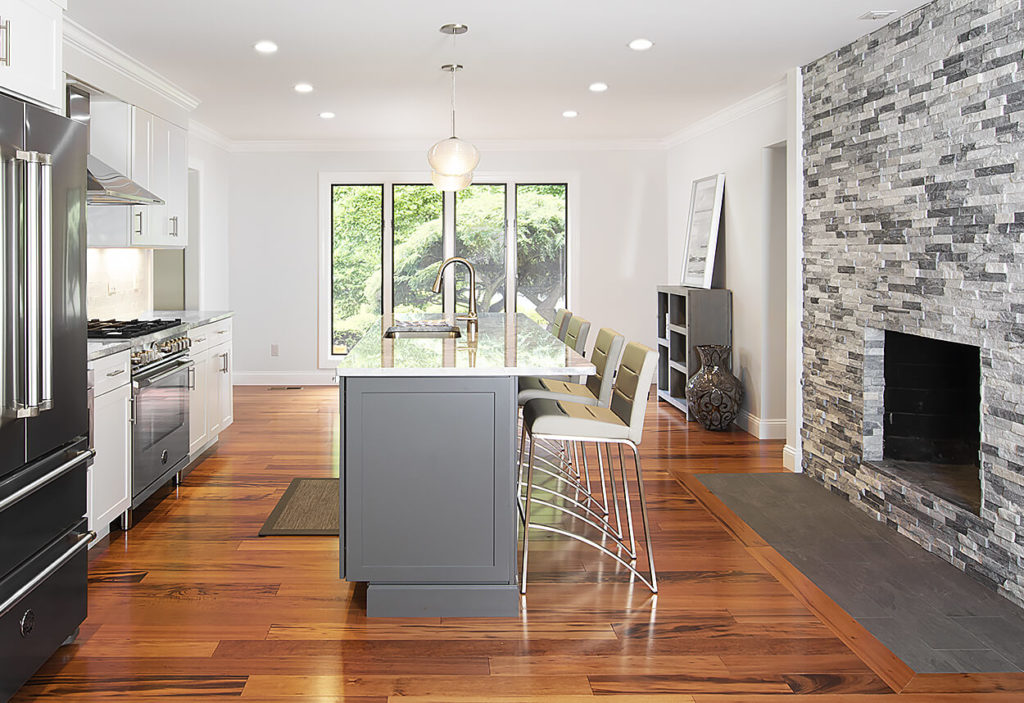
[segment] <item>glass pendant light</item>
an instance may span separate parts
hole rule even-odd
[[[463,67],[458,64],[445,64],[442,69],[452,74],[451,102],[451,136],[436,143],[430,148],[427,155],[432,171],[432,181],[439,190],[461,190],[469,185],[472,180],[473,172],[479,162],[480,157],[478,149],[470,143],[456,137],[455,122],[455,73]],[[442,33],[452,35],[454,45],[454,36],[467,32],[469,27],[459,24],[446,24],[439,29]]]
[[[473,175],[472,171],[462,175],[446,175],[433,171],[431,177],[433,185],[440,191],[459,191],[469,186],[472,180]]]

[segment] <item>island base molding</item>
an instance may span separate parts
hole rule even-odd
[[[517,584],[481,584],[477,585],[461,584],[446,585],[442,584],[419,585],[407,584],[369,584],[367,588],[366,605],[368,617],[515,617],[519,615],[520,596]]]

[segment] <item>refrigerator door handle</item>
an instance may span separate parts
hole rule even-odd
[[[39,152],[18,150],[15,157],[24,163],[24,197],[25,251],[23,256],[19,253],[19,264],[24,261],[23,319],[19,320],[20,354],[16,374],[16,411],[18,417],[33,417],[52,406],[52,399],[44,398],[44,390],[50,390],[49,374],[44,372],[44,361],[51,359],[52,350],[47,343],[52,333],[50,316],[43,318],[48,305],[52,305],[51,293],[52,271],[47,258],[51,249],[50,233],[43,231],[51,226],[51,214],[46,197],[47,190],[52,195],[52,187],[48,187],[50,180],[50,156]]]
[[[41,329],[40,344],[41,348],[40,389],[39,412],[52,409],[53,405],[53,257],[52,253],[53,233],[52,213],[53,203],[52,172],[52,157],[48,154],[39,154],[38,166],[41,186],[40,235],[41,283]]]
[[[0,273],[3,277],[0,281],[0,426],[12,413],[12,399],[9,395],[8,379],[11,366],[9,357],[14,353],[7,348],[13,341],[8,336],[8,291],[13,280],[9,247],[11,243],[10,226],[14,219],[13,205],[8,196],[8,190],[11,185],[10,176],[13,171],[13,165],[8,157],[7,148],[0,145],[0,219]]]

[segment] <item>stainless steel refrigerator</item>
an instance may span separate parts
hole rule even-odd
[[[91,537],[86,528],[86,482],[89,462],[86,362],[85,260],[86,126],[21,101],[0,95],[0,281],[0,336],[3,342],[0,359],[0,649],[0,701],[6,701],[61,644],[73,638],[86,615],[87,547]]]

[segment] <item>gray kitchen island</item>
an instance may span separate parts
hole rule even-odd
[[[515,507],[516,462],[517,378],[525,375],[560,376],[593,374],[595,367],[524,315],[482,314],[475,334],[462,323],[458,339],[414,335],[387,338],[383,335],[395,323],[387,316],[371,326],[338,367],[341,415],[340,481],[341,487],[340,576],[346,580],[367,583],[367,615],[376,617],[455,616],[515,616],[519,606],[516,565],[518,520]]]

